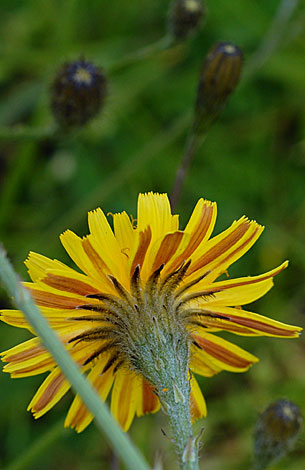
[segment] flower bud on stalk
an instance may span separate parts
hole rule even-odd
[[[64,64],[58,72],[52,85],[51,107],[56,120],[62,125],[66,127],[81,126],[97,115],[104,103],[107,93],[107,81],[102,71],[90,62],[82,59],[77,61]]]
[[[298,436],[303,420],[299,407],[288,400],[283,399],[269,405],[265,411],[259,416],[254,435],[254,443],[255,469],[260,470],[264,470],[271,464],[286,454],[293,446]]]
[[[206,130],[209,124],[217,118],[224,107],[228,98],[234,90],[239,80],[242,65],[243,55],[241,50],[236,46],[228,42],[217,42],[210,50],[203,64],[200,77],[195,108],[194,129],[195,133],[200,134]]]
[[[174,39],[179,41],[184,39],[197,29],[205,16],[206,10],[204,5],[201,0],[174,0],[172,4],[170,9],[169,20],[169,30],[170,34],[174,37]]]

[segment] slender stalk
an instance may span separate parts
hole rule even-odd
[[[282,0],[279,5],[273,20],[270,25],[268,30],[263,39],[260,45],[253,54],[246,67],[243,75],[247,78],[264,65],[270,58],[278,48],[283,40],[286,39],[286,28],[299,3],[299,0]]]
[[[121,429],[110,413],[106,404],[102,402],[97,394],[83,375],[64,347],[55,333],[49,326],[47,322],[33,301],[28,290],[23,287],[8,260],[6,257],[4,249],[0,247],[0,278],[10,294],[14,297],[15,303],[20,310],[22,310],[30,324],[32,325],[36,333],[41,339],[46,349],[50,351],[55,361],[59,366],[76,393],[78,393],[85,404],[95,417],[95,422],[99,429],[103,432],[110,443],[126,465],[129,470],[149,470],[149,466],[139,451],[133,444],[129,438]]]
[[[157,54],[170,48],[175,44],[172,37],[167,35],[155,42],[128,54],[122,59],[110,65],[107,70],[107,75],[112,75],[122,71],[124,69],[141,61],[149,58]]]
[[[180,165],[177,170],[176,177],[170,198],[172,208],[173,212],[176,209],[181,193],[183,186],[184,181],[187,176],[195,155],[195,153],[201,143],[204,139],[206,134],[202,136],[191,132],[187,140],[185,151],[182,158]]]
[[[136,342],[134,348],[134,352],[136,359],[136,366],[143,376],[153,385],[160,400],[162,410],[167,416],[171,433],[170,436],[173,443],[181,470],[199,470],[198,451],[198,439],[193,434],[191,419],[190,401],[191,387],[189,368],[190,354],[190,344],[185,328],[180,322],[170,303],[163,309],[163,300],[159,305],[150,303],[149,297],[146,298],[147,303],[143,310],[141,317],[141,327],[138,325]]]
[[[187,394],[186,400],[181,400],[180,402],[176,402],[175,395],[170,388],[167,393],[166,402],[167,409],[171,410],[167,412],[169,424],[171,431],[171,436],[178,458],[179,458],[181,470],[199,470],[198,449],[195,438],[193,436],[190,414],[189,401],[189,391]]]

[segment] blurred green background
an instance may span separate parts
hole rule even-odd
[[[276,287],[250,309],[296,325],[304,325],[305,229],[305,7],[303,1],[207,1],[208,12],[204,28],[182,44],[123,68],[122,62],[126,56],[162,38],[165,34],[169,2],[160,0],[107,1],[55,0],[1,0],[0,11],[0,224],[1,238],[15,267],[23,278],[28,278],[23,263],[29,249],[71,264],[57,236],[68,227],[83,236],[87,233],[86,212],[100,205],[106,213],[124,210],[135,215],[137,194],[142,191],[170,192],[183,151],[193,108],[201,63],[209,48],[218,40],[228,40],[240,46],[245,54],[244,74],[238,87],[197,153],[177,210],[183,226],[200,196],[217,201],[219,210],[216,233],[244,214],[266,226],[264,234],[252,250],[230,269],[230,276],[259,274],[289,259],[290,267],[275,280]],[[200,380],[208,405],[208,418],[196,424],[196,428],[205,427],[201,454],[202,470],[244,470],[250,467],[253,428],[258,414],[273,400],[284,397],[294,401],[305,411],[304,396],[305,377],[304,340],[238,338],[234,336],[232,340],[260,357],[261,361],[245,374],[222,373],[214,378]],[[19,469],[17,459],[30,453],[28,462],[22,468],[32,470],[79,470],[118,469],[118,464],[104,440],[93,425],[80,435],[61,426],[72,396],[68,396],[43,418],[35,422],[25,408],[43,377],[13,380],[6,373],[0,376],[0,468]],[[77,132],[55,138],[27,138],[27,131],[47,130],[54,124],[49,105],[49,87],[59,66],[82,56],[109,71],[109,94],[105,108],[96,119]],[[130,431],[132,437],[152,463],[155,450],[161,450],[166,469],[177,468],[168,442],[159,429],[167,427],[162,414],[135,420]],[[304,434],[302,434],[293,452],[273,469],[302,470],[305,466]],[[28,333],[3,324],[0,331],[2,351],[29,337]],[[7,307],[11,304],[2,290],[1,305]],[[16,125],[26,128],[15,136]]]

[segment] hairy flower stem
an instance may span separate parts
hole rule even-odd
[[[198,455],[198,451],[195,439],[192,434],[192,429],[190,415],[189,402],[181,400],[180,402],[176,403],[176,391],[171,387],[166,393],[165,401],[164,402],[160,396],[162,406],[168,417],[171,433],[171,438],[181,465],[181,469],[186,470],[199,470]]]
[[[158,319],[154,318],[154,325],[148,329],[145,340],[138,344],[139,356],[137,368],[155,387],[155,392],[159,397],[163,411],[168,417],[171,434],[171,439],[175,447],[176,453],[182,470],[199,470],[197,446],[193,437],[190,412],[190,393],[191,389],[190,385],[189,364],[189,340],[184,328],[174,323],[163,321],[166,319],[159,316]]]

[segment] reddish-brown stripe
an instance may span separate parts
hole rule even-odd
[[[46,277],[41,281],[45,284],[56,289],[85,296],[89,294],[94,294],[100,291],[86,283],[82,281],[71,278],[66,277],[52,274],[53,273],[48,273]]]
[[[47,351],[40,345],[36,345],[31,348],[12,355],[6,356],[4,360],[7,362],[23,362],[34,357],[36,357],[41,354],[45,353]]]
[[[153,392],[153,388],[147,381],[143,380],[142,397],[142,404],[143,402],[142,408],[143,414],[149,413],[153,412],[156,408],[158,402],[158,398],[157,397]]]
[[[80,402],[79,405],[79,407],[75,415],[71,421],[70,426],[73,427],[71,428],[80,426],[86,417],[89,412],[88,410],[83,403],[84,402]]]
[[[152,272],[158,269],[162,264],[166,264],[172,257],[176,252],[184,235],[183,232],[177,231],[177,232],[166,235],[162,241],[155,258],[152,268]]]
[[[68,309],[74,309],[81,304],[88,303],[88,299],[81,299],[83,300],[63,296],[43,291],[32,289],[28,286],[26,287],[30,289],[33,298],[37,305],[47,307],[53,308]]]
[[[228,255],[227,257],[219,262],[218,265],[216,265],[214,269],[218,269],[216,268],[223,264],[224,264],[237,253],[243,250],[253,239],[257,233],[258,231],[258,226],[254,231],[245,241],[229,254]]]
[[[65,380],[65,377],[61,374],[60,374],[54,378],[49,384],[44,391],[42,395],[32,408],[34,412],[38,412],[42,410],[54,397],[58,391],[59,391]]]
[[[21,375],[28,374],[35,375],[37,370],[43,368],[51,368],[51,366],[54,366],[54,359],[50,358],[43,361],[38,364],[30,366],[25,368],[21,368],[15,371],[10,372],[11,376],[18,377],[16,376]]]
[[[245,318],[237,316],[233,315],[235,316],[230,316],[231,321],[237,324],[245,326],[249,328],[273,335],[277,335],[287,337],[293,337],[297,333],[296,329],[291,331],[284,328],[282,328],[274,326],[261,322],[257,321],[253,319]]]
[[[248,334],[250,329],[239,326],[238,326],[231,322],[227,320],[221,320],[217,318],[205,317],[195,321],[198,322],[198,326],[202,325],[203,328],[206,327],[222,329],[222,330],[241,333]]]
[[[250,227],[249,221],[239,226],[232,232],[223,239],[221,241],[211,248],[202,256],[199,259],[190,269],[188,273],[189,275],[218,258],[220,256],[235,245],[243,236],[247,231]]]
[[[213,209],[212,206],[204,206],[200,219],[197,224],[190,237],[189,243],[185,249],[174,261],[170,266],[169,270],[174,271],[179,267],[180,267],[183,262],[188,259],[199,245],[203,239],[207,232],[210,225],[213,213]]]
[[[107,275],[104,273],[109,273],[109,269],[106,264],[101,258],[94,248],[92,246],[88,238],[84,238],[86,239],[82,240],[82,245],[86,254],[94,267],[103,277]]]
[[[214,288],[209,289],[209,292],[217,292],[236,287],[238,287],[246,285],[258,283],[274,277],[280,273],[286,267],[282,267],[277,270],[277,271],[273,272],[273,274],[266,274],[266,275],[256,279],[252,277],[241,280],[243,281],[238,281],[236,282],[233,280],[225,285],[221,286],[217,286],[217,283]]]
[[[220,361],[233,367],[241,368],[245,368],[249,366],[252,362],[241,357],[237,355],[231,351],[205,338],[200,337],[196,335],[193,335],[197,345],[206,352]]]
[[[135,269],[138,265],[142,266],[151,240],[152,235],[150,226],[148,226],[145,230],[140,232],[139,235],[139,242],[138,247],[131,265],[130,273],[132,276],[135,270]]]

